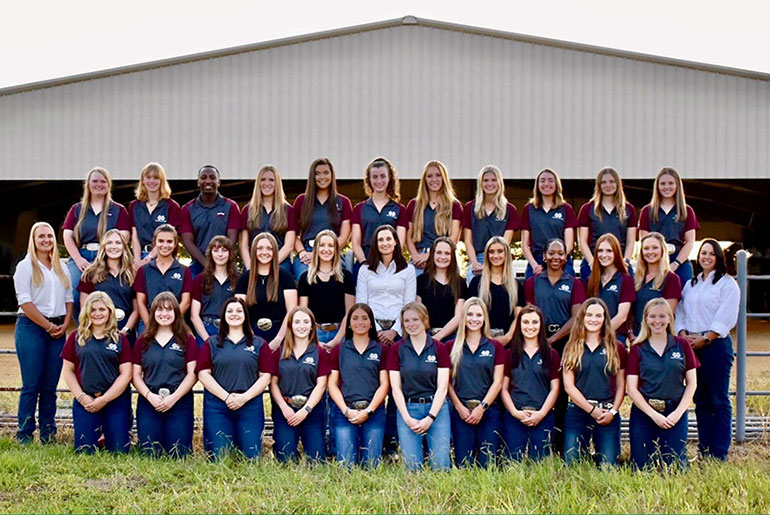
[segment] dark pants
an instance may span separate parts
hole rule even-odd
[[[569,398],[564,388],[563,381],[560,381],[559,390],[559,394],[553,409],[554,419],[554,431],[552,437],[552,450],[562,457],[564,456],[564,434],[565,420]],[[569,337],[565,337],[555,342],[552,347],[562,356]],[[557,363],[550,366],[559,366]]]
[[[203,422],[204,448],[213,459],[218,459],[230,449],[234,447],[241,451],[249,459],[258,458],[261,454],[264,423],[264,407],[262,394],[249,401],[237,410],[230,410],[223,401],[206,391],[204,395]]]
[[[688,280],[689,281],[693,278],[694,272],[691,262],[687,260],[675,270],[675,274],[680,278],[682,289]],[[670,263],[676,258],[676,254],[672,254],[670,257]]]
[[[89,413],[77,400],[73,400],[74,447],[76,452],[90,454],[96,451],[99,438],[103,433],[105,449],[112,452],[127,452],[130,447],[130,437],[132,413],[130,387],[123,394],[109,403],[101,410],[95,413]]]
[[[55,422],[56,406],[56,391],[62,366],[60,355],[65,341],[64,337],[54,339],[42,328],[24,316],[19,316],[16,324],[14,336],[17,355],[19,361],[22,379],[22,385],[18,407],[18,423],[17,440],[24,443],[31,441],[36,427],[35,410],[39,409],[40,442],[48,442],[52,440],[57,430]]]
[[[200,263],[194,259],[193,259],[189,267],[189,269],[193,278],[193,279],[198,275],[203,272],[204,266]]]
[[[138,438],[140,449],[145,453],[157,456],[165,454],[181,457],[192,453],[193,421],[193,394],[190,392],[182,398],[169,410],[165,412],[157,412],[143,396],[138,398],[136,414]]]
[[[667,465],[678,465],[684,467],[686,463],[686,446],[688,427],[688,415],[686,411],[676,425],[670,429],[662,429],[650,418],[634,405],[631,410],[629,425],[629,431],[632,463],[636,468],[643,469],[658,460]],[[667,402],[667,407],[663,414],[667,415],[675,409],[679,402]]]
[[[279,407],[273,402],[272,411],[272,416],[274,424],[273,436],[274,440],[274,451],[276,459],[281,463],[298,460],[298,447],[301,439],[304,451],[309,460],[317,462],[326,457],[324,440],[325,422],[325,415],[322,402],[317,406],[305,419],[299,426],[289,426],[289,425]]]
[[[504,447],[507,458],[519,461],[523,459],[529,445],[529,459],[534,460],[539,460],[551,455],[551,441],[554,428],[554,413],[552,409],[536,427],[528,427],[515,418],[506,410],[503,415],[502,430]]]
[[[479,423],[475,425],[469,424],[462,420],[454,407],[450,408],[452,434],[454,445],[454,460],[456,466],[480,466],[486,468],[497,453],[498,449],[500,426],[500,405],[493,404],[484,414]]]
[[[347,419],[335,404],[332,408],[332,415],[334,419],[334,429],[336,433],[336,455],[338,461],[347,465],[360,464],[368,469],[378,466],[381,458],[385,427],[385,408],[381,405],[364,423],[359,425],[353,424]]]
[[[697,389],[694,396],[699,441],[698,445],[699,451],[703,456],[726,460],[731,443],[732,429],[732,409],[729,393],[730,374],[734,358],[732,342],[729,336],[716,339],[706,346],[695,352],[701,364],[697,371]]]
[[[620,449],[621,421],[620,414],[616,415],[609,425],[599,425],[594,418],[582,409],[574,404],[570,403],[567,408],[565,419],[564,436],[564,460],[569,464],[587,456],[591,439],[593,441],[597,457],[598,464],[607,463],[613,465],[617,464]]]
[[[390,391],[386,400],[386,406],[385,429],[383,447],[383,454],[387,456],[393,456],[397,455],[398,451],[397,413],[398,409]]]

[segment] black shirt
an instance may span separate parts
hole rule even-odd
[[[437,281],[431,281],[427,273],[423,273],[416,279],[416,292],[427,309],[429,314],[431,328],[443,328],[454,316],[456,303],[459,299],[455,299],[452,293],[452,287],[448,284],[442,284]],[[469,292],[465,281],[460,278],[460,291],[459,298],[465,300],[469,297]]]
[[[352,275],[349,271],[343,269],[343,282],[337,281],[333,275],[325,283],[320,277],[316,276],[316,282],[312,286],[308,282],[308,272],[303,273],[298,283],[298,297],[308,297],[308,306],[313,313],[317,323],[340,323],[346,314],[345,294],[355,297],[355,287]]]
[[[279,279],[277,299],[275,302],[268,302],[267,297],[267,290],[268,276],[260,276],[256,283],[257,291],[257,303],[248,307],[251,325],[256,326],[258,318],[268,318],[274,322],[281,322],[287,314],[284,294],[285,290],[296,290],[296,285],[290,272],[283,269],[279,268]],[[235,293],[240,294],[247,295],[250,271],[245,269],[237,281]]]
[[[508,293],[504,286],[490,282],[490,287],[491,305],[487,305],[489,317],[489,325],[491,329],[501,329],[507,332],[515,318],[515,310],[511,308]],[[481,274],[473,278],[469,286],[469,297],[478,296],[480,286]],[[516,280],[517,288],[517,306],[521,307],[525,305],[525,295],[521,283]]]

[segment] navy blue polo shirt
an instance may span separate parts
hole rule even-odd
[[[504,286],[490,282],[490,290],[491,304],[487,306],[489,318],[489,327],[492,329],[502,329],[507,333],[515,318],[515,310],[511,308],[508,293]],[[478,296],[480,287],[481,274],[473,277],[469,286],[468,291],[469,298],[474,296]],[[517,306],[522,307],[525,305],[525,296],[520,283],[516,281],[517,289]]]
[[[460,299],[465,300],[470,297],[469,290],[465,281],[459,278],[459,298],[455,300],[450,284],[443,284],[437,281],[432,281],[428,273],[423,273],[416,279],[416,293],[428,311],[430,322],[432,328],[444,328],[454,316],[455,312],[455,306]]]
[[[120,374],[119,367],[122,363],[131,363],[131,347],[125,335],[121,334],[117,342],[110,340],[106,337],[99,339],[92,337],[86,341],[84,346],[79,345],[77,341],[77,331],[73,331],[67,339],[60,355],[61,358],[74,364],[77,378],[84,392],[89,395],[104,394],[113,384]]]
[[[428,204],[425,208],[423,218],[423,235],[421,240],[414,245],[418,250],[422,249],[426,250],[430,249],[436,238],[440,236],[450,236],[450,234],[437,234],[435,226],[436,211]],[[460,201],[455,201],[452,206],[452,221],[457,220],[462,222],[463,209]],[[416,200],[412,199],[409,203],[406,209],[406,216],[409,223],[414,219],[414,213],[416,206]]]
[[[497,365],[506,365],[507,353],[501,344],[495,340],[482,337],[481,341],[475,352],[471,351],[467,343],[463,343],[463,353],[456,373],[453,378],[453,387],[459,399],[463,401],[474,400],[483,400],[494,380],[494,370]],[[447,344],[447,348],[451,349],[457,343],[453,341]]]
[[[214,204],[207,206],[202,203],[200,196],[186,203],[182,208],[182,222],[180,232],[193,234],[196,246],[204,256],[209,243],[213,237],[218,235],[227,236],[228,229],[240,230],[240,209],[234,201],[217,194]]]
[[[132,285],[124,278],[119,276],[115,276],[108,272],[104,281],[96,283],[92,283],[89,277],[83,276],[77,288],[79,292],[89,294],[95,291],[101,291],[107,294],[117,309],[123,310],[126,316],[133,312],[133,302],[135,295]]]
[[[330,357],[330,369],[340,371],[339,385],[347,405],[359,401],[371,401],[380,384],[380,372],[386,370],[387,348],[375,340],[370,340],[367,347],[363,353],[359,353],[351,338],[332,349]]]
[[[141,247],[152,244],[155,230],[160,226],[165,224],[169,224],[179,229],[181,222],[181,209],[178,203],[171,199],[161,199],[150,214],[146,202],[138,200],[132,201],[129,205],[129,218],[130,226],[136,228]]]
[[[212,376],[223,389],[230,393],[243,393],[253,386],[257,380],[260,372],[271,373],[271,365],[272,355],[266,342],[260,336],[255,336],[250,340],[245,336],[237,342],[233,342],[227,337],[222,338],[222,346],[219,346],[221,335],[212,335],[204,344],[198,353],[196,371],[211,370]]]
[[[686,371],[699,367],[700,365],[689,343],[682,339],[669,335],[667,344],[662,355],[658,354],[647,340],[633,346],[628,357],[626,374],[639,376],[638,389],[646,399],[659,399],[671,401],[679,401],[683,395],[686,387],[684,383]]]
[[[567,202],[558,208],[552,208],[547,212],[542,208],[537,208],[530,202],[524,206],[521,214],[520,229],[530,231],[530,250],[538,263],[543,264],[543,254],[548,241],[556,238],[564,240],[566,228],[576,228],[577,222],[572,206]]]
[[[173,393],[180,385],[187,374],[187,363],[197,360],[198,347],[194,336],[188,335],[183,345],[179,344],[174,336],[162,347],[155,339],[145,348],[145,342],[143,336],[139,337],[132,350],[132,359],[134,364],[142,367],[144,382],[152,392],[157,394],[160,388],[167,388]]]
[[[634,306],[634,333],[638,335],[640,330],[646,304],[651,300],[658,298],[681,300],[681,281],[677,275],[673,272],[668,272],[660,288],[654,288],[654,279],[643,284],[641,288],[636,293],[636,302]]]
[[[658,211],[658,222],[652,223],[650,217],[650,212],[651,206],[647,205],[641,210],[639,221],[639,229],[651,232],[658,232],[663,235],[668,244],[673,244],[676,248],[675,253],[678,253],[684,245],[685,233],[689,230],[696,230],[700,227],[694,212],[691,207],[687,206],[687,220],[676,222],[677,210],[676,204],[667,214],[661,207]]]
[[[551,284],[546,271],[529,278],[525,285],[525,293],[527,302],[534,304],[541,309],[547,326],[555,324],[561,327],[572,317],[572,305],[582,304],[586,299],[584,286],[581,281],[570,275],[564,274],[555,284]]]
[[[592,352],[585,343],[580,369],[574,370],[576,387],[583,395],[587,399],[603,402],[613,402],[616,391],[616,380],[615,375],[607,375],[605,368],[607,360],[606,344],[602,343]],[[620,361],[620,369],[626,369],[627,351],[621,343],[615,342]]]
[[[316,385],[319,377],[327,376],[330,372],[329,363],[329,353],[314,344],[310,344],[303,354],[297,358],[293,352],[287,359],[282,359],[283,345],[274,351],[273,372],[279,379],[279,385],[282,396],[291,397],[298,395],[309,397]]]
[[[540,350],[531,357],[523,350],[521,358],[514,368],[513,364],[514,354],[510,352],[507,367],[507,374],[510,378],[510,393],[515,406],[520,410],[525,407],[541,408],[550,392],[552,380],[560,378],[560,357],[557,351],[551,347],[550,352],[549,368],[545,368]]]
[[[427,335],[426,343],[421,353],[417,354],[413,347],[409,336],[395,344],[388,352],[387,365],[387,370],[400,372],[402,392],[406,400],[410,398],[430,397],[436,394],[438,368],[451,368],[451,363],[447,348],[440,342]]]
[[[599,296],[607,305],[609,312],[611,318],[617,315],[620,304],[626,302],[632,303],[636,300],[636,296],[633,278],[628,274],[617,271],[607,283],[600,286]]]
[[[361,226],[362,238],[361,244],[365,255],[368,256],[372,238],[377,228],[382,225],[389,225],[395,228],[400,227],[408,228],[408,221],[406,217],[406,209],[402,204],[391,199],[383,207],[379,212],[373,200],[370,198],[365,201],[359,203],[354,207],[351,222],[353,224],[357,224]]]
[[[140,292],[146,294],[146,304],[149,309],[153,300],[160,292],[169,291],[181,302],[182,293],[192,292],[192,276],[188,268],[182,265],[175,259],[170,267],[163,274],[159,269],[157,265],[157,260],[154,259],[147,264],[141,267],[137,272],[134,284],[134,290],[138,293]]]
[[[599,207],[602,211],[602,215],[601,220],[595,212],[593,202],[588,202],[581,207],[577,221],[578,227],[584,227],[588,228],[588,241],[592,254],[594,251],[596,242],[600,236],[609,233],[615,235],[619,241],[623,252],[625,253],[627,232],[629,227],[635,227],[637,223],[636,209],[629,203],[626,204],[626,218],[625,222],[621,222],[618,210],[614,206],[612,212],[608,213],[604,207],[600,205]]]
[[[249,220],[249,211],[251,207],[248,203],[241,209],[241,228],[247,230],[249,235],[249,243],[252,242],[255,236],[262,232],[268,232],[276,238],[279,250],[284,244],[286,232],[292,231],[296,232],[296,221],[293,209],[290,205],[285,204],[284,208],[286,213],[287,225],[286,229],[281,233],[275,232],[270,228],[271,218],[274,211],[268,213],[265,206],[261,206],[261,215],[259,219],[260,224],[256,227],[250,228],[248,224]]]
[[[518,226],[518,212],[513,204],[508,203],[506,207],[506,212],[504,216],[498,217],[494,211],[478,219],[474,212],[476,203],[475,200],[467,203],[464,207],[463,216],[463,224],[465,229],[470,229],[472,233],[474,251],[477,253],[483,252],[488,241],[494,236],[498,236],[502,237],[507,230],[515,231]]]
[[[235,295],[235,289],[231,284],[229,278],[221,284],[216,277],[212,277],[211,291],[208,293],[203,293],[203,286],[204,274],[200,274],[193,280],[192,295],[192,299],[201,303],[201,308],[200,317],[208,317],[219,318],[225,301]]]
[[[79,245],[83,246],[87,244],[100,242],[98,231],[99,219],[100,215],[95,214],[91,206],[89,204],[86,215],[79,229]],[[118,203],[111,201],[107,213],[107,221],[105,232],[112,229],[116,229],[130,232],[130,226],[128,214],[124,206]],[[74,230],[81,211],[82,205],[80,202],[72,206],[66,215],[65,220],[62,226],[62,230]]]
[[[302,229],[301,239],[304,245],[308,246],[309,242],[313,241],[319,232],[327,229],[332,230],[335,234],[339,234],[342,222],[351,220],[352,214],[352,206],[349,198],[338,193],[336,197],[336,208],[339,215],[339,224],[333,224],[329,216],[328,208],[326,203],[321,203],[316,196],[313,200],[314,204],[312,214],[308,227]],[[294,208],[297,229],[301,227],[301,219],[302,207],[305,201],[305,194],[300,194],[295,201]]]

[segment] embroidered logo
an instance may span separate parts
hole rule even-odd
[[[315,365],[315,361],[313,357],[311,356],[307,356],[303,361],[303,363],[311,365]]]
[[[618,286],[615,284],[611,284],[607,289],[607,291],[613,292],[617,292],[618,290]]]
[[[156,222],[165,223],[166,221],[166,216],[162,214],[158,214],[158,215],[156,218]]]
[[[559,288],[560,291],[569,292],[570,290],[570,286],[566,284],[562,284]]]
[[[604,356],[608,355],[607,354],[606,348],[604,348],[600,351],[600,355]]]
[[[563,219],[563,215],[561,212],[557,212],[553,214],[552,218],[557,220],[561,220]]]
[[[216,213],[216,216],[220,216],[223,217],[227,214],[223,211],[220,211]]]
[[[182,276],[181,273],[177,272],[176,272],[171,275],[172,279],[178,280],[182,280]]]
[[[107,351],[108,350],[112,350],[110,351],[118,352],[118,347],[116,343],[111,343],[106,346]]]
[[[542,365],[543,363],[542,358],[540,358],[536,363],[536,365]]]
[[[492,355],[491,351],[486,349],[482,351],[481,350],[480,357],[491,357]]]
[[[175,341],[170,347],[171,350],[180,351],[182,350]]]
[[[393,218],[396,218],[397,216],[397,214],[395,210],[391,210],[386,213],[386,216]]]
[[[254,354],[255,353],[255,349],[253,345],[249,345],[245,347],[245,350]]]
[[[674,351],[671,355],[671,359],[681,360],[682,358],[682,354],[678,351]]]
[[[373,352],[368,355],[367,360],[374,361],[380,361],[380,356],[375,352]]]
[[[107,215],[109,217],[113,216],[112,215],[112,212],[109,212],[108,210]]]
[[[436,363],[437,361],[436,356],[434,355],[428,355],[426,358],[426,363]]]

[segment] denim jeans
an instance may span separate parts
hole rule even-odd
[[[455,465],[459,467],[476,465],[486,468],[497,453],[500,429],[500,405],[493,404],[485,412],[480,422],[475,425],[469,424],[462,420],[454,407],[450,407],[452,430],[452,436],[455,450],[454,457]]]
[[[474,276],[470,259],[468,265],[466,272],[466,282],[469,286]],[[484,255],[483,251],[476,254],[477,261],[481,264],[485,263],[484,262]]]
[[[631,454],[631,458],[634,466],[640,469],[645,468],[655,461],[661,461],[667,465],[673,465],[686,466],[686,445],[688,429],[688,415],[686,411],[675,426],[669,429],[662,429],[650,418],[635,406],[632,406],[629,422],[629,431]],[[679,401],[667,403],[667,407],[663,414],[668,416],[676,407]]]
[[[324,426],[325,416],[322,402],[317,406],[305,419],[300,425],[290,427],[279,407],[273,402],[272,409],[272,417],[274,424],[273,436],[275,457],[280,462],[296,461],[298,457],[298,447],[301,439],[305,454],[310,461],[317,462],[325,458]]]
[[[551,454],[551,441],[554,428],[554,411],[552,410],[545,416],[537,426],[533,427],[526,426],[506,411],[503,415],[502,430],[505,451],[507,458],[519,461],[523,459],[529,445],[529,459],[534,460],[541,460]]]
[[[189,269],[193,279],[198,275],[203,272],[204,267],[203,266],[203,265],[194,259],[192,259]]]
[[[157,412],[144,397],[138,397],[136,415],[139,448],[145,453],[157,456],[165,454],[182,457],[192,453],[193,421],[193,393],[189,392],[182,398],[169,410],[165,412]]]
[[[594,418],[582,409],[574,404],[570,403],[567,408],[565,420],[564,435],[564,460],[569,464],[587,456],[591,440],[593,440],[598,462],[600,464],[607,463],[616,466],[620,450],[621,422],[620,414],[616,415],[608,425],[599,425]]]
[[[451,468],[450,453],[451,425],[448,405],[445,401],[432,424],[425,435],[418,435],[407,426],[399,410],[397,417],[397,429],[403,462],[408,469],[413,471],[422,468],[424,464],[423,442],[427,440],[427,448],[430,467],[437,470],[445,470]],[[413,418],[419,420],[426,417],[430,411],[432,403],[421,404],[414,402],[406,402],[408,414]]]
[[[216,326],[206,321],[202,321],[207,333],[211,336],[219,334],[219,328]],[[204,340],[195,332],[196,341],[199,349],[203,346]]]
[[[684,263],[677,267],[675,273],[680,279],[682,288],[684,288],[686,282],[692,279],[694,274],[693,268],[691,263],[688,259]],[[675,253],[669,256],[670,262],[672,262],[677,257]]]
[[[62,366],[60,355],[65,341],[65,336],[54,339],[42,328],[24,316],[19,316],[15,328],[15,345],[21,371],[22,385],[18,407],[18,422],[17,441],[28,442],[32,440],[36,425],[35,414],[36,406],[39,410],[40,441],[45,442],[52,440],[57,430],[55,422],[56,406],[56,391]]]
[[[104,446],[106,450],[113,452],[127,452],[130,447],[130,437],[132,413],[130,388],[127,388],[119,397],[109,402],[106,406],[96,413],[89,413],[78,401],[73,399],[74,448],[76,452],[91,454],[96,451],[99,437],[104,434]]]
[[[732,431],[732,408],[729,393],[729,385],[731,370],[733,362],[733,348],[731,339],[729,335],[725,338],[719,338],[695,352],[701,364],[697,371],[697,389],[694,396],[698,433],[698,445],[699,451],[703,456],[726,460],[731,443]]]
[[[346,418],[335,404],[333,408],[334,427],[336,434],[336,455],[338,461],[347,465],[360,464],[365,467],[370,468],[376,467],[380,463],[385,430],[385,408],[382,404],[364,423],[359,425],[353,424]]]
[[[73,296],[73,318],[76,324],[78,323],[80,310],[80,293],[77,289],[82,275],[82,272],[72,258],[70,257],[66,262],[67,267],[71,281]],[[90,263],[93,262],[97,255],[97,251],[91,251],[84,249],[80,249],[80,255]]]
[[[203,423],[204,448],[212,459],[218,459],[230,449],[234,447],[241,451],[249,459],[258,458],[261,454],[264,423],[264,416],[263,393],[244,404],[239,410],[232,410],[221,400],[206,390],[204,394]]]

